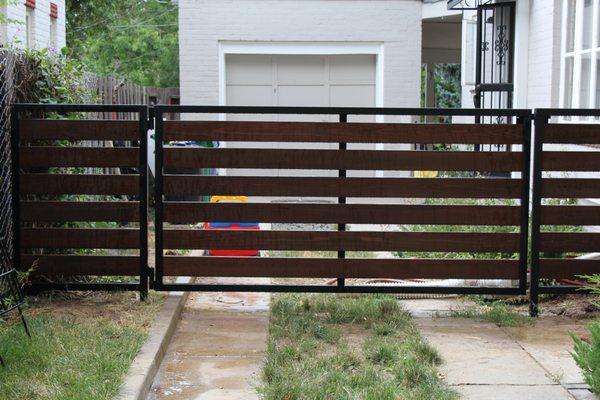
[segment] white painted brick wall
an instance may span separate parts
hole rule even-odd
[[[219,67],[218,52],[218,41],[280,41],[303,42],[378,42],[384,44],[384,105],[391,107],[419,107],[421,48],[421,0],[308,0],[302,1],[280,0],[179,0],[180,83],[182,104],[218,104]]]
[[[57,32],[57,48],[59,49],[66,46],[65,13],[65,0],[36,0],[36,7],[33,11],[34,27],[34,33],[33,37],[35,47],[39,49],[49,47],[51,43],[50,32],[51,21],[50,12],[50,3],[55,3],[58,7]],[[0,41],[3,43],[9,43],[21,48],[26,47],[26,26],[25,22],[26,8],[24,0],[17,3],[3,7],[2,10],[9,19],[17,21],[1,27],[1,32]]]
[[[528,63],[528,85],[527,108],[558,107],[558,103],[560,79],[560,37],[561,33],[560,24],[561,0],[530,0],[529,58]]]

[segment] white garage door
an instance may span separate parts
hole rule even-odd
[[[376,60],[374,55],[236,55],[226,55],[226,104],[236,106],[313,106],[336,107],[375,107]],[[254,170],[228,169],[221,172],[232,175],[279,176],[283,175],[300,176],[337,176],[337,171],[277,170]],[[338,120],[338,115],[270,115],[227,115],[228,120],[277,120],[294,121],[299,120],[333,122]],[[336,149],[338,144],[333,143],[259,143],[230,142],[223,144],[228,147],[300,148]],[[374,116],[349,116],[348,121],[374,122]],[[371,176],[374,172],[358,171],[348,171],[348,176]],[[349,144],[348,148],[375,148],[374,144]]]
[[[375,107],[375,55],[331,55],[327,56],[309,55],[227,55],[226,60],[226,105],[297,106],[366,107]],[[321,120],[330,118],[321,116],[310,118]]]

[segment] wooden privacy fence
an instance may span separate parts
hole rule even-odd
[[[255,107],[160,107],[155,107],[157,143],[186,140],[227,142],[226,148],[188,148],[156,147],[156,288],[163,290],[212,290],[374,292],[480,293],[525,294],[527,273],[529,162],[531,116],[528,110],[475,110],[363,109]],[[383,114],[400,116],[431,115],[503,115],[513,122],[500,125],[474,124],[348,123],[348,116]],[[274,284],[223,285],[201,284],[174,285],[164,282],[164,276],[308,278],[338,278],[338,285]],[[207,114],[220,112],[254,114],[326,114],[339,116],[339,123],[287,122],[247,122],[203,120]],[[506,281],[505,287],[482,284],[454,287],[427,285],[344,285],[347,278],[360,279],[489,279]],[[190,226],[204,221],[255,222],[277,224],[312,224],[301,230],[265,230],[259,231],[203,230]],[[216,257],[195,255],[173,255],[172,250],[197,250],[226,249],[283,251],[288,257]],[[346,224],[455,225],[457,231],[347,231]],[[239,204],[179,201],[165,199],[204,195],[242,195],[271,200]],[[388,259],[346,257],[350,251],[424,252],[432,255],[425,258],[410,256]],[[242,176],[204,176],[163,172],[191,168],[223,168],[244,171]],[[396,171],[443,170],[444,176],[433,178],[400,177]],[[473,152],[472,144],[492,144],[513,145],[510,152]],[[199,120],[163,121],[162,115],[172,112],[194,114]],[[397,198],[421,198],[446,200],[447,204],[414,205]],[[446,151],[411,151],[413,144],[445,144]],[[329,204],[290,203],[293,199],[317,197],[336,200]],[[302,257],[290,252],[330,252],[338,257]],[[462,204],[456,199],[497,199],[499,204],[487,205],[473,201]],[[484,226],[507,226],[506,233],[488,233]],[[519,177],[489,178],[495,172],[519,173]],[[314,230],[314,223],[329,226],[330,230]],[[362,171],[366,176],[358,177],[348,171]],[[385,150],[376,150],[376,144],[385,144]],[[235,148],[235,142],[244,142],[243,148]],[[315,149],[315,143],[325,144]]]
[[[597,150],[600,144],[600,126],[597,122],[600,117],[600,110],[537,109],[535,113],[535,132],[532,223],[531,303],[533,314],[537,313],[537,308],[539,293],[585,293],[580,285],[573,284],[573,280],[581,280],[584,275],[600,274],[600,258],[575,257],[579,254],[596,252],[600,251],[600,233],[586,231],[586,227],[600,226],[600,207],[592,205],[581,205],[581,199],[600,199],[600,154]],[[559,120],[550,122],[552,116]],[[596,147],[596,151],[591,151],[591,146]]]
[[[110,106],[16,105],[12,116],[13,186],[13,197],[16,222],[14,263],[24,268],[35,265],[32,289],[97,290],[118,289],[139,290],[145,297],[148,287],[147,250],[147,159],[146,138],[147,110],[145,106]],[[138,120],[85,120],[86,115],[102,112],[137,113]],[[121,143],[124,147],[81,147],[81,143],[94,140],[110,141],[114,144]],[[55,112],[70,119],[40,119],[46,112]],[[90,281],[86,276],[103,277],[99,280]],[[108,167],[113,174],[103,173]],[[78,228],[69,227],[78,222]],[[46,277],[41,283],[39,276]]]

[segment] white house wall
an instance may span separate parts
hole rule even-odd
[[[180,48],[180,83],[182,104],[219,104],[219,42],[277,42],[317,44],[321,42],[340,43],[347,42],[382,43],[384,48],[383,105],[391,107],[415,107],[419,106],[421,50],[421,0],[388,0],[376,1],[354,0],[315,0],[299,1],[277,0],[179,0]]]
[[[58,50],[66,45],[65,16],[65,0],[37,0],[35,9],[33,9],[34,22],[33,35],[34,47],[39,49],[51,46],[51,41],[50,28],[51,24],[50,9],[50,4],[55,3],[58,8],[57,28],[56,41]],[[18,3],[2,7],[2,10],[8,19],[16,21],[8,24],[1,27],[1,34],[0,39],[2,43],[8,43],[20,48],[26,47],[26,37],[27,39],[25,19],[27,7],[25,6],[25,2],[20,0]]]
[[[560,25],[560,20],[562,0],[530,0],[529,40],[527,102],[527,108],[544,108],[558,107],[560,78],[560,38],[561,32]]]

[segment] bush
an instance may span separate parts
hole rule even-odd
[[[600,321],[597,320],[587,325],[591,335],[591,339],[590,343],[587,342],[578,337],[574,336],[573,337],[575,343],[574,347],[573,356],[577,364],[582,370],[585,382],[589,385],[595,394],[600,394]]]

